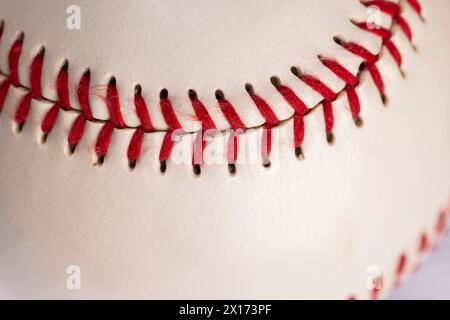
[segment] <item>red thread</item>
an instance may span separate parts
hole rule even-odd
[[[80,80],[78,85],[77,92],[78,101],[80,105],[83,114],[87,119],[91,121],[93,120],[93,116],[91,111],[89,95],[90,95],[90,72],[88,69],[83,75]]]
[[[30,72],[30,76],[31,92],[34,99],[38,99],[42,97],[41,88],[41,81],[43,64],[44,54],[45,51],[42,49],[34,58],[31,65]]]
[[[194,90],[189,90],[189,96],[193,109],[196,115],[197,119],[201,121],[202,127],[201,131],[196,135],[194,139],[193,148],[192,163],[194,167],[203,163],[203,153],[206,145],[206,141],[204,139],[204,132],[208,130],[217,129],[209,113],[203,103],[199,100]],[[196,173],[199,174],[199,172]]]
[[[359,82],[358,78],[336,61],[335,60],[320,58],[321,62],[340,78],[342,80],[347,84],[352,86],[356,86],[360,83]]]
[[[354,120],[358,119],[361,110],[360,101],[355,89],[355,87],[350,85],[347,85],[345,89],[351,112],[352,113],[352,117]]]
[[[401,254],[398,261],[396,269],[396,272],[397,280],[400,281],[403,274],[405,270],[407,262],[407,258],[405,254]]]
[[[126,128],[126,125],[123,119],[120,109],[120,102],[118,93],[116,85],[116,80],[112,77],[107,87],[107,93],[106,102],[110,118],[110,119],[115,127],[121,129]]]
[[[82,112],[76,119],[73,124],[68,136],[68,144],[72,152],[73,152],[81,140],[84,134],[86,121],[94,121],[90,106],[90,102],[89,98],[90,92],[90,70],[87,70],[83,75],[80,80],[77,89],[77,93],[78,101],[80,105]]]
[[[160,105],[163,116],[168,126],[170,131],[173,131],[178,130],[183,128],[178,120],[174,110],[172,104],[168,98],[163,96],[160,100]]]
[[[297,148],[301,147],[302,144],[304,139],[305,133],[304,116],[296,113],[293,120],[294,122],[294,146]]]
[[[374,286],[372,290],[371,291],[371,299],[374,300],[378,300],[380,295],[381,290],[383,289],[384,281],[383,277],[384,276],[380,275],[378,277],[374,279],[374,283],[373,284]]]
[[[301,74],[300,79],[304,82],[315,91],[321,95],[324,99],[330,102],[335,100],[337,96],[338,95],[334,92],[326,85],[321,81],[314,77],[307,75],[302,75]]]
[[[225,117],[230,125],[231,128],[235,130],[241,129],[244,130],[245,126],[235,109],[229,101],[225,99],[220,99],[218,100],[219,106],[220,108]]]
[[[104,158],[108,152],[114,128],[113,124],[109,122],[106,122],[101,129],[99,135],[98,135],[95,147],[95,152],[98,158],[99,158],[99,162],[102,163]]]
[[[68,63],[66,62],[62,68],[60,70],[57,76],[56,84],[57,94],[58,99],[57,103],[60,108],[66,111],[70,110],[69,92],[68,77]]]
[[[270,157],[272,149],[272,127],[268,125],[263,127],[265,128],[264,129],[262,134],[261,151],[261,155],[263,159],[264,163],[262,163],[266,166],[269,165],[270,161]]]
[[[193,146],[192,165],[199,165],[203,163],[203,153],[206,143],[204,139],[204,135],[203,131],[199,131],[196,135],[194,139]]]
[[[423,232],[420,238],[419,246],[418,250],[421,254],[422,253],[426,252],[429,248],[429,241],[426,233],[424,232]]]
[[[233,164],[237,161],[238,153],[238,149],[239,145],[238,138],[239,132],[234,130],[230,132],[230,135],[227,142],[227,152],[226,157],[227,155],[227,161],[229,164]]]
[[[174,143],[172,140],[172,131],[171,133],[170,131],[165,134],[163,142],[160,150],[159,159],[161,161],[165,161],[169,158],[173,148],[174,144]]]
[[[41,129],[44,134],[48,134],[53,128],[56,122],[58,115],[59,111],[59,107],[56,103],[47,113],[44,118],[43,122],[41,124]]]
[[[262,98],[257,95],[253,93],[250,96],[257,107],[261,114],[264,118],[266,122],[266,124],[270,126],[274,126],[278,124],[279,120],[272,109]]]
[[[202,125],[202,130],[205,131],[212,129],[216,129],[216,127],[212,119],[203,103],[195,96],[192,95],[190,98],[192,106],[197,118],[201,121]]]
[[[6,78],[0,85],[0,112],[1,112],[3,108],[4,102],[8,93],[10,85],[11,84],[9,78]]]
[[[19,126],[19,128],[24,125],[27,119],[30,109],[30,105],[32,98],[32,93],[30,92],[24,96],[19,104],[14,117],[15,121]]]
[[[143,98],[140,93],[136,94],[135,93],[134,102],[136,110],[136,113],[140,121],[141,125],[143,129],[146,133],[153,132],[154,130],[148,110],[147,106]]]
[[[407,0],[408,3],[419,16],[422,16],[422,8],[418,0]]]
[[[160,105],[163,116],[169,128],[169,130],[166,134],[163,141],[161,148],[159,157],[160,161],[165,161],[169,158],[173,148],[174,144],[172,137],[173,131],[182,129],[181,125],[177,118],[171,102],[170,101],[167,96],[167,90],[162,90],[160,98]]]
[[[377,68],[375,64],[368,64],[367,67],[368,70],[374,82],[374,83],[378,90],[383,101],[385,100],[385,93],[384,82],[378,68]]]
[[[439,215],[438,220],[435,227],[436,231],[437,234],[440,235],[444,234],[447,228],[447,214],[445,210],[443,210]]]
[[[303,115],[307,113],[308,109],[304,102],[293,92],[293,90],[288,87],[281,85],[277,85],[276,88],[286,101],[298,114]]]
[[[222,97],[219,97],[218,100],[219,106],[222,112],[230,125],[231,129],[234,129],[230,132],[230,136],[227,142],[227,160],[229,164],[233,164],[237,161],[238,153],[238,145],[239,141],[238,137],[240,132],[239,131],[245,130],[245,126],[239,116],[230,102]]]
[[[326,133],[331,133],[334,126],[334,116],[331,102],[324,100],[323,103],[323,110],[325,122]]]
[[[72,151],[73,152],[75,148],[79,143],[81,140],[83,136],[87,119],[83,114],[80,114],[76,119],[73,124],[68,136],[68,143]]]
[[[137,128],[134,133],[129,144],[127,152],[128,162],[129,160],[130,167],[134,167],[136,163],[139,159],[141,155],[144,132],[141,128]]]
[[[264,118],[266,122],[263,128],[262,138],[261,145],[261,155],[263,160],[263,164],[267,167],[270,163],[270,157],[272,149],[272,128],[278,124],[279,120],[270,106],[260,97],[254,93],[252,87],[248,86],[248,91],[250,96],[257,107],[261,114]]]
[[[20,86],[19,75],[19,61],[23,45],[23,38],[24,38],[23,34],[20,34],[13,44],[9,52],[8,58],[10,71],[10,80],[12,84],[16,87]]]
[[[56,84],[58,100],[54,105],[47,113],[44,118],[43,122],[41,124],[41,128],[44,134],[49,134],[53,128],[57,120],[59,111],[61,109],[65,111],[69,111],[70,109],[69,97],[68,88],[68,63],[66,62],[59,72],[57,76]]]

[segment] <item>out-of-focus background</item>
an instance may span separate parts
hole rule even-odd
[[[448,233],[434,252],[430,253],[427,259],[417,272],[407,278],[403,284],[390,295],[389,299],[393,300],[418,299],[423,299],[427,300],[434,299],[450,299],[450,233]]]

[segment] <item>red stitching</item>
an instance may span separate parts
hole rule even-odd
[[[201,121],[201,130],[195,137],[193,145],[193,151],[192,160],[193,170],[196,175],[199,175],[201,172],[200,166],[203,162],[203,154],[206,144],[204,137],[206,131],[216,129],[216,126],[209,113],[203,103],[199,100],[196,92],[192,89],[188,91],[188,95],[190,100],[197,119]]]
[[[68,88],[68,62],[66,61],[63,66],[60,70],[57,76],[56,86],[57,90],[57,95],[58,99],[52,108],[48,111],[43,120],[41,124],[41,129],[44,134],[44,140],[51,131],[56,123],[60,108],[65,111],[70,111],[70,106]],[[39,81],[35,80],[40,83],[40,78]]]
[[[109,121],[99,120],[93,117],[89,101],[90,89],[90,73],[88,69],[81,78],[77,90],[77,96],[81,110],[71,109],[80,113],[73,123],[67,138],[70,151],[73,153],[83,136],[87,122],[101,122],[103,126],[97,138],[95,151],[101,164],[108,151],[114,129],[128,128],[122,116],[119,96],[116,85],[116,79],[112,77],[106,88],[106,103],[109,115]],[[18,69],[25,35],[21,32],[11,46],[8,56],[10,73],[0,85],[0,112],[11,85],[24,88],[28,90],[19,103],[14,118],[20,131],[27,120],[32,100],[52,101],[42,96],[41,89],[42,68],[44,55],[44,48],[35,57],[30,68],[30,89],[20,84]],[[370,28],[366,22],[354,22],[357,26],[382,38],[384,48],[389,51],[400,68],[402,63],[402,56],[396,45],[392,41],[392,27],[398,25],[408,39],[412,42],[412,34],[410,26],[402,16],[399,4],[384,0],[362,1],[364,6],[377,6],[384,13],[392,17],[391,30],[382,27]],[[282,85],[278,77],[272,77],[271,81],[284,100],[296,111],[292,117],[295,153],[299,158],[303,158],[302,145],[305,134],[304,118],[311,111],[290,87]],[[143,138],[144,134],[155,132],[147,105],[141,94],[141,88],[137,85],[134,99],[135,109],[140,125],[135,130],[127,151],[130,167],[134,167],[141,155]],[[360,116],[361,105],[356,89],[359,84],[359,75],[355,76],[337,61],[319,56],[322,63],[347,84],[342,91],[346,92],[350,111],[355,122],[359,127],[362,123]],[[71,110],[69,101],[68,70],[64,66],[58,74],[56,81],[57,101],[53,101],[54,105],[46,114],[40,125],[45,137],[51,131],[57,120],[60,109],[65,112]],[[334,115],[332,105],[340,92],[335,92],[319,79],[312,76],[298,73],[299,78],[323,97],[321,104],[323,108],[325,125],[328,142],[333,142]],[[270,156],[272,144],[272,129],[281,123],[271,106],[251,89],[250,97],[266,122],[260,126],[265,129],[261,143],[263,164],[270,164]],[[183,130],[165,89],[161,91],[160,102],[161,112],[168,127],[160,151],[161,169],[166,169],[165,161],[169,158],[174,144],[170,139],[174,130]],[[386,101],[384,81],[376,65],[381,54],[375,55],[359,44],[335,39],[346,49],[364,60],[366,69],[370,74],[384,103]],[[195,136],[193,149],[193,163],[194,167],[203,162],[204,132],[216,127],[206,108],[196,95],[193,99],[189,94],[196,117],[202,122],[202,130]],[[244,131],[248,129],[235,108],[224,96],[223,92],[218,89],[218,104],[231,129]],[[239,134],[231,134],[227,143],[227,155],[230,171],[235,171],[234,165],[237,159],[238,143]],[[405,0],[408,5],[422,18],[422,9],[418,0]],[[4,22],[0,23],[0,41],[3,34]],[[194,159],[200,153],[199,159]],[[199,167],[193,170],[199,172]]]

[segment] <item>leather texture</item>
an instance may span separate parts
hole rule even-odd
[[[133,131],[127,129],[114,134],[106,162],[100,168],[92,167],[93,146],[102,124],[89,123],[86,134],[72,158],[65,155],[67,133],[77,114],[69,112],[59,119],[46,145],[39,145],[39,124],[52,104],[33,101],[29,123],[19,136],[12,131],[11,118],[24,90],[16,88],[8,95],[0,121],[0,286],[14,298],[238,298],[323,298],[370,297],[366,270],[374,264],[383,270],[385,295],[394,284],[394,275],[399,253],[407,253],[409,271],[422,257],[416,254],[420,233],[432,230],[441,206],[446,206],[450,196],[450,108],[450,93],[447,89],[450,47],[448,39],[448,0],[424,1],[425,25],[407,9],[405,13],[414,33],[415,52],[400,31],[394,37],[403,55],[406,78],[402,78],[392,58],[386,53],[378,64],[388,89],[389,107],[385,108],[370,77],[365,77],[358,89],[362,105],[363,129],[355,128],[344,96],[335,103],[335,146],[327,145],[321,109],[315,109],[306,118],[305,161],[298,161],[293,154],[289,121],[275,129],[278,145],[270,171],[258,165],[240,165],[236,177],[229,177],[223,164],[205,166],[201,177],[193,178],[191,165],[172,165],[163,177],[158,171],[157,153],[164,133],[145,135],[143,159],[132,173],[127,168],[126,150]],[[288,77],[290,65],[298,63],[311,73],[325,72],[320,77],[335,89],[344,85],[314,62],[318,53],[330,52],[356,73],[360,60],[339,49],[332,41],[335,32],[354,39],[377,52],[381,44],[378,38],[357,30],[348,19],[366,13],[358,1],[145,1],[80,1],[85,25],[77,34],[56,26],[64,23],[66,1],[1,1],[0,12],[7,27],[0,46],[0,66],[5,67],[7,51],[18,31],[25,30],[25,57],[31,58],[41,44],[46,44],[45,93],[54,95],[53,83],[61,61],[68,57],[74,82],[89,65],[98,84],[105,83],[107,75],[116,74],[122,97],[132,97],[134,83],[140,82],[149,97],[156,97],[163,86],[179,97],[178,112],[183,113],[183,92],[194,85],[207,102],[219,86],[242,111],[248,124],[261,124],[261,120],[243,100],[243,84],[251,80],[267,99],[276,96],[267,79],[274,74]],[[80,265],[82,273],[82,289],[73,291],[66,289],[67,265]],[[320,101],[320,97],[293,79],[288,82],[311,107]],[[107,115],[100,98],[95,106],[98,118]],[[273,102],[280,114],[289,109],[282,100]],[[246,131],[249,140],[261,129]],[[23,63],[20,75],[26,75],[28,63]],[[134,120],[131,112],[126,119],[131,126]]]

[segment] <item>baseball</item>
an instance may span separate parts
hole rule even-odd
[[[450,227],[450,92],[448,88],[450,42],[448,38],[450,1],[440,0],[282,0],[100,1],[77,0],[1,0],[0,13],[0,298],[84,299],[384,299],[423,263]]]

